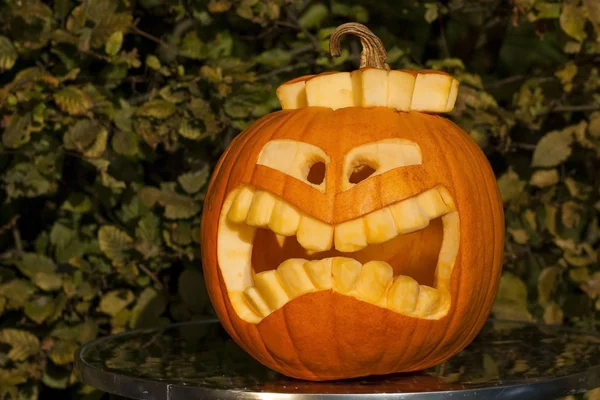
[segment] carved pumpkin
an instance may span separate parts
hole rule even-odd
[[[465,347],[480,330],[491,309],[500,277],[504,230],[502,206],[494,175],[486,158],[475,142],[456,125],[434,113],[452,111],[459,83],[446,73],[430,71],[391,71],[383,62],[386,56],[379,39],[361,24],[344,24],[331,37],[332,54],[336,54],[342,34],[357,33],[364,45],[361,70],[301,77],[281,86],[277,91],[283,110],[264,116],[232,141],[215,169],[205,201],[201,238],[204,273],[209,295],[222,324],[237,343],[264,365],[291,377],[312,380],[327,380],[419,370],[442,362]]]

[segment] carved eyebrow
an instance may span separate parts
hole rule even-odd
[[[341,187],[342,191],[349,189],[359,183],[351,183],[349,179],[355,169],[363,166],[367,166],[375,170],[369,177],[382,174],[393,169],[413,165],[418,165],[422,164],[422,156],[420,148],[418,144],[410,140],[397,138],[392,138],[366,144],[357,147],[351,150],[345,155],[343,163],[343,177]]]
[[[257,161],[257,165],[263,165],[282,172],[318,189],[324,193],[325,191],[325,179],[319,184],[314,184],[306,180],[312,165],[321,162],[327,165],[330,161],[330,157],[320,148],[312,144],[289,139],[280,139],[267,142],[259,154]]]

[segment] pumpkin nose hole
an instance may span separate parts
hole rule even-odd
[[[324,181],[325,177],[326,167],[324,162],[318,162],[313,164],[310,169],[307,178],[308,182],[316,185],[320,185]]]
[[[358,164],[353,170],[349,178],[349,183],[356,184],[366,179],[373,174],[376,170],[368,164]]]

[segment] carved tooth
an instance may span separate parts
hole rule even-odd
[[[335,247],[338,251],[345,252],[352,252],[357,251],[367,246],[367,240],[365,228],[365,224],[363,218],[359,218],[354,220],[349,221],[339,224],[335,228],[335,232],[334,236],[335,242]]]
[[[264,191],[257,191],[250,206],[246,220],[247,225],[259,227],[266,227],[270,221],[272,213],[276,200],[275,196],[268,192]]]
[[[293,207],[282,200],[277,200],[274,207],[269,224],[269,228],[277,234],[285,236],[293,236],[297,232],[300,220],[300,213]]]
[[[417,200],[420,206],[422,211],[426,214],[429,219],[434,219],[450,211],[437,188],[433,188],[417,196]]]
[[[285,261],[278,267],[277,272],[286,291],[292,299],[316,290],[315,286],[309,277],[303,265],[308,261],[304,259],[289,259]]]
[[[333,289],[343,294],[352,291],[359,276],[362,266],[360,262],[350,258],[338,257],[334,257],[332,261]]]
[[[228,213],[228,219],[233,222],[240,223],[246,220],[254,195],[254,190],[249,187],[242,187],[238,192],[230,209]]]
[[[313,283],[318,290],[327,290],[333,288],[332,273],[332,258],[326,258],[326,259],[310,261],[305,263],[304,266],[305,270]]]
[[[388,93],[387,106],[402,111],[409,111],[410,109],[413,92],[415,83],[416,73],[394,70],[390,70],[388,77]]]
[[[284,248],[283,247],[287,238],[286,236],[278,235],[280,234],[275,234],[275,238],[280,248]]]
[[[446,205],[446,207],[450,210],[456,210],[456,207],[453,199],[451,195],[448,190],[444,187],[442,186],[438,186],[437,189],[443,201]]]
[[[275,270],[269,270],[256,274],[254,277],[255,286],[259,293],[271,310],[276,310],[286,304],[290,299],[287,293],[281,284],[279,279]]]
[[[425,285],[420,285],[416,308],[416,313],[422,316],[426,316],[434,312],[438,307],[440,303],[440,294],[439,290],[433,288]]]
[[[400,313],[409,314],[415,310],[419,293],[419,285],[417,281],[410,277],[402,275],[396,277],[389,290],[387,296],[387,300],[388,308]]]
[[[416,231],[424,228],[429,225],[429,220],[419,205],[417,199],[413,197],[402,201],[391,206],[389,206],[399,234],[404,234]]]
[[[248,287],[244,292],[244,298],[250,309],[256,314],[261,317],[267,317],[271,312],[271,310],[255,287]]]
[[[385,208],[372,212],[364,217],[365,221],[367,239],[368,243],[373,244],[382,243],[391,239],[397,236],[397,229],[390,208],[386,207]]]
[[[450,279],[457,255],[460,241],[459,216],[457,211],[442,216],[443,230],[443,237],[435,273],[435,283],[436,287],[446,286]]]
[[[363,266],[357,281],[356,284],[356,290],[359,298],[367,301],[371,303],[377,303],[385,293],[393,278],[393,268],[388,263],[380,261],[370,261]]]
[[[334,228],[328,224],[306,215],[301,216],[297,234],[297,240],[306,250],[321,251],[325,251],[331,249],[333,238]]]

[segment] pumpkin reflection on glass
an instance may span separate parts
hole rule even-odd
[[[209,187],[202,219],[203,268],[210,298],[225,329],[248,353],[269,367],[291,377],[312,380],[326,380],[420,370],[442,362],[465,347],[480,330],[491,309],[500,276],[504,231],[502,205],[493,173],[483,152],[462,129],[435,113],[452,111],[459,85],[449,74],[433,71],[389,71],[380,41],[361,24],[344,24],[331,37],[332,54],[336,54],[342,34],[353,33],[360,37],[364,47],[361,70],[302,77],[282,85],[277,91],[283,110],[264,116],[232,141],[216,168]]]

